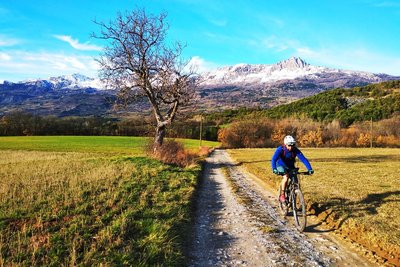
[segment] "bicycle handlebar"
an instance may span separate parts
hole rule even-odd
[[[296,171],[295,173],[297,174],[306,175],[312,175],[307,171],[301,171],[301,172],[297,170]],[[276,175],[283,175],[287,173],[284,172],[280,172],[276,173]]]

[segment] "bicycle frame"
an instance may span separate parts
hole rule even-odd
[[[304,198],[302,192],[301,192],[299,175],[308,175],[308,172],[299,172],[297,167],[294,169],[289,171],[288,176],[289,174],[289,180],[285,190],[286,196],[286,203],[279,202],[280,209],[284,214],[285,217],[288,213],[290,208],[293,213],[294,221],[296,228],[301,232],[303,231],[306,225],[306,211]]]
[[[289,177],[288,184],[286,188],[286,190],[290,192],[291,191],[296,189],[300,189],[300,180],[299,180],[297,175],[298,173],[298,169],[294,169],[289,172]]]

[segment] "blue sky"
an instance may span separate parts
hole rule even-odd
[[[93,77],[97,76],[97,66],[93,58],[98,57],[104,44],[100,40],[89,37],[92,32],[100,32],[98,27],[92,20],[108,21],[114,18],[117,12],[141,8],[145,8],[147,12],[156,14],[166,10],[170,27],[168,34],[169,41],[179,41],[187,45],[184,51],[184,57],[198,62],[200,70],[241,63],[260,64],[272,64],[293,56],[298,56],[311,64],[336,68],[400,75],[400,0],[307,0],[303,1],[257,0],[250,1],[232,0],[101,0],[1,0],[0,5],[0,80],[18,81],[34,78],[44,78],[66,74],[79,73]]]

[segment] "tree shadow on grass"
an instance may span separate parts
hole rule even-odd
[[[331,198],[326,202],[319,206],[318,210],[316,210],[317,214],[324,213],[323,221],[336,220],[336,228],[340,228],[348,219],[353,218],[358,218],[363,217],[367,215],[374,215],[378,214],[378,209],[384,204],[392,202],[396,202],[400,203],[400,190],[381,193],[375,193],[369,194],[364,198],[358,201],[351,201],[347,199],[343,198]],[[387,199],[390,197],[395,197],[395,199]]]
[[[333,229],[322,229],[318,228],[322,225],[322,222],[320,222],[316,223],[307,225],[304,231],[304,232],[311,233],[322,233],[331,232],[335,230]]]
[[[314,162],[339,162],[358,163],[368,163],[370,162],[375,163],[380,162],[395,161],[399,160],[400,156],[394,155],[369,155],[367,156],[362,156],[342,157],[322,158],[316,158],[311,160]]]
[[[269,167],[270,165],[271,160],[253,160],[243,161],[243,160],[239,162],[240,164],[241,165],[247,163],[247,164],[262,163],[268,164]]]

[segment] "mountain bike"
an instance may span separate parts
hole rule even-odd
[[[286,197],[286,201],[282,202],[278,200],[280,209],[283,215],[285,216],[289,215],[289,211],[291,210],[294,218],[294,223],[297,229],[301,232],[303,232],[306,226],[306,206],[303,194],[300,187],[300,177],[303,175],[310,175],[308,171],[299,172],[299,168],[295,168],[288,172],[289,177],[288,182],[285,193]],[[282,175],[285,173],[280,173],[278,174]]]

